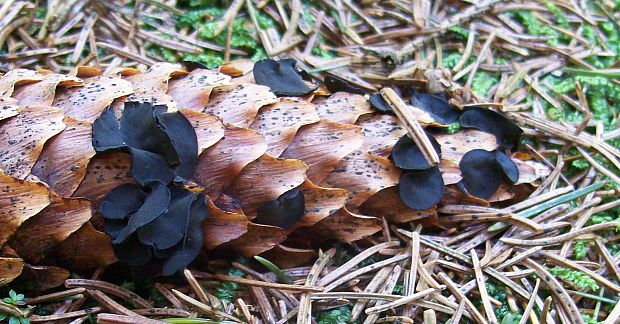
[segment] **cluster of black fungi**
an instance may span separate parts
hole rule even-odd
[[[196,165],[198,149],[196,134],[189,121],[180,112],[167,112],[167,107],[148,103],[126,102],[119,121],[111,107],[107,108],[93,124],[93,146],[97,152],[124,151],[131,155],[131,174],[137,184],[123,184],[112,190],[103,200],[99,209],[104,219],[104,230],[111,238],[115,254],[119,260],[135,268],[151,267],[157,269],[164,275],[171,275],[184,268],[198,256],[203,244],[202,222],[209,215],[204,195],[192,185],[190,179]],[[402,201],[409,207],[415,209],[428,209],[440,201],[444,191],[444,183],[438,167],[429,165],[412,139],[405,135],[394,146],[392,156],[395,165],[404,171],[400,181],[399,190]],[[448,124],[459,120],[462,127],[477,129],[494,134],[503,149],[509,149],[516,145],[522,131],[502,115],[486,109],[473,108],[459,111],[451,107],[444,96],[416,92],[411,98],[412,104],[426,111],[440,123]],[[519,178],[517,166],[501,148],[494,151],[473,150],[464,155],[459,165],[463,179],[458,185],[465,192],[476,197],[487,198],[497,190],[503,176],[513,183]],[[267,86],[278,96],[303,96],[317,89],[308,74],[296,67],[296,60],[285,59],[281,60],[261,60],[254,65],[253,73],[256,83]],[[305,201],[303,193],[299,188],[293,188],[274,200],[266,202],[258,208],[255,222],[286,228],[297,222],[305,214]],[[339,78],[330,76],[325,79],[325,86],[332,92],[341,91],[366,95],[366,91]],[[378,93],[370,96],[371,105],[382,113],[391,113],[391,109]],[[441,154],[440,146],[429,131],[428,136],[437,152]],[[192,70],[198,66],[189,62]]]
[[[412,105],[425,111],[439,124],[448,125],[458,121],[462,128],[474,128],[494,135],[500,147],[493,151],[474,149],[465,154],[459,163],[462,179],[457,186],[467,194],[486,200],[496,192],[504,178],[513,183],[518,182],[519,174],[517,166],[506,153],[517,145],[522,132],[520,128],[501,114],[491,110],[473,107],[459,110],[450,105],[445,95],[420,92],[413,92],[410,101]],[[444,194],[444,182],[438,166],[428,164],[419,148],[408,135],[404,135],[394,146],[391,157],[397,167],[403,171],[399,184],[399,194],[404,204],[413,209],[420,210],[431,208],[441,200]],[[263,60],[256,63],[253,73],[257,84],[269,86],[277,96],[304,96],[317,88],[308,85],[309,75],[297,68],[294,60]],[[371,105],[380,112],[389,114],[393,113],[391,107],[382,97],[380,93],[369,94],[367,90],[361,88],[339,77],[329,75],[324,78],[324,84],[330,92],[346,92],[363,95],[368,94]],[[431,132],[439,130],[429,127],[426,134],[438,155],[441,156],[441,147]]]

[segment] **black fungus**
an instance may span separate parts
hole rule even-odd
[[[497,163],[500,169],[505,176],[510,182],[514,184],[518,181],[519,177],[519,170],[517,166],[513,160],[506,154],[500,150],[496,150],[495,154]]]
[[[324,79],[324,83],[326,87],[329,91],[333,93],[340,92],[345,92],[362,95],[366,94],[365,90],[359,87],[354,85],[343,79],[332,75],[327,75]]]
[[[292,59],[273,60],[269,59],[264,59],[255,63],[253,70],[253,74],[256,84],[268,86],[275,95],[280,96],[303,96],[315,90],[319,86],[310,87],[303,79],[304,74],[296,68],[296,61]]]
[[[426,93],[414,93],[411,98],[410,101],[412,105],[428,113],[436,121],[442,124],[450,124],[458,120],[461,112],[456,109],[449,104],[448,100],[445,96],[441,95]]]
[[[158,182],[155,182],[149,185],[150,192],[146,196],[142,205],[136,212],[130,215],[129,220],[126,227],[122,229],[112,241],[112,242],[117,244],[124,241],[139,228],[144,226],[151,222],[165,212],[170,202],[170,192],[166,185]]]
[[[263,204],[258,208],[255,222],[262,224],[276,226],[286,229],[296,223],[305,213],[305,201],[303,193],[299,188],[295,188],[286,192],[278,197],[278,198]]]
[[[131,174],[138,183],[143,186],[155,181],[166,184],[175,179],[187,179],[192,173],[196,165],[198,149],[196,134],[190,122],[179,112],[166,112],[166,107],[148,103],[126,102],[119,124],[111,108],[107,108],[93,124],[93,146],[97,152],[104,152],[112,150],[121,150],[128,151],[132,156]]]
[[[112,244],[115,256],[122,262],[135,267],[144,265],[149,262],[151,258],[152,252],[150,247],[140,243],[136,235],[132,235],[120,243]]]
[[[197,69],[203,69],[208,70],[209,68],[205,65],[202,63],[195,61],[188,60],[184,60],[183,59],[182,64],[185,68],[187,70],[190,72],[191,72]]]
[[[466,153],[462,158],[459,164],[462,180],[458,183],[458,187],[466,193],[479,198],[487,199],[495,193],[500,186],[503,174],[511,183],[517,183],[519,176],[519,172],[515,163],[504,153],[500,151],[488,151],[480,149],[475,149]]]
[[[431,208],[437,204],[442,199],[444,192],[444,182],[438,166],[437,166],[424,170],[411,171],[403,173],[400,178],[399,189],[399,194],[402,201],[406,206],[416,210],[423,210]]]
[[[397,167],[404,170],[424,170],[433,167],[426,160],[420,149],[412,139],[405,133],[397,142],[394,146],[391,155],[394,162]],[[426,134],[439,157],[441,157],[441,146],[431,134],[427,133]]]
[[[495,135],[496,138],[499,145],[508,149],[511,149],[517,145],[523,130],[503,115],[492,110],[480,108],[468,108],[460,117],[460,123],[463,128],[473,128]]]
[[[198,256],[202,248],[203,242],[203,231],[202,222],[208,215],[208,211],[204,195],[200,193],[191,204],[189,216],[182,224],[186,228],[185,235],[181,241],[171,248],[170,254],[163,263],[162,274],[167,276],[171,275],[184,268]]]
[[[369,100],[372,107],[382,112],[386,112],[393,113],[392,107],[388,104],[379,92],[378,92],[369,97]]]
[[[192,202],[196,199],[195,195],[188,191],[172,188],[179,193],[172,197],[167,211],[149,223],[139,228],[137,231],[140,242],[146,245],[152,246],[157,250],[165,250],[170,248],[177,244],[183,237],[186,231],[185,224],[190,215],[190,209]]]
[[[124,184],[117,187],[108,193],[100,205],[100,210],[104,217],[108,219],[124,219],[126,216],[135,212],[141,207],[146,196],[146,194],[140,187],[130,184]]]
[[[93,146],[96,152],[103,152],[113,150],[126,148],[127,146],[120,131],[120,127],[113,110],[111,107],[107,107],[97,119],[93,122],[92,127],[93,138],[92,141]]]

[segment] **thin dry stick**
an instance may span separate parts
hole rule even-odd
[[[499,323],[495,315],[493,308],[489,299],[489,296],[486,287],[485,279],[481,269],[479,260],[476,252],[473,248],[470,252],[474,270],[475,277],[483,304],[483,307],[487,316],[487,318],[491,324]]]
[[[202,302],[209,305],[210,301],[205,292],[196,279],[189,269],[184,269],[183,273],[192,290],[200,300]]]
[[[387,266],[379,270],[376,274],[366,287],[363,292],[366,293],[372,293],[376,292],[379,288],[385,281],[393,270],[395,266]],[[351,310],[351,320],[354,321],[361,315],[369,300],[365,300],[361,299],[363,300],[358,300]]]
[[[447,287],[456,298],[459,301],[465,303],[473,317],[480,323],[488,323],[482,315],[476,308],[470,300],[465,296],[451,279],[443,272],[439,273],[439,278]]]
[[[528,240],[509,238],[501,238],[500,240],[505,243],[514,245],[533,246],[545,246],[559,244],[573,239],[579,236],[590,233],[612,228],[616,228],[618,225],[618,223],[614,221],[610,222],[597,224],[564,234],[549,238],[544,238]]]
[[[597,247],[603,256],[607,265],[612,273],[615,275],[619,282],[620,282],[620,270],[614,260],[613,257],[605,246],[601,239],[596,238],[598,239],[595,239],[595,243]]]
[[[382,96],[391,107],[415,143],[422,153],[426,161],[431,165],[437,165],[440,161],[438,155],[423,129],[401,98],[390,88],[383,88],[380,92]]]
[[[76,288],[58,292],[39,296],[33,298],[29,298],[25,301],[27,305],[34,305],[45,302],[56,300],[65,299],[65,298],[77,295],[84,293],[86,289],[82,287]]]
[[[233,22],[235,17],[244,4],[244,0],[233,0],[233,2],[229,5],[228,9],[224,15],[220,19],[214,30],[214,35],[216,36],[220,34],[227,26]]]
[[[613,172],[604,167],[593,158],[584,150],[580,147],[576,146],[577,149],[582,156],[596,169],[600,172],[608,177],[617,184],[620,185],[620,177],[618,176]]]
[[[545,324],[547,323],[547,319],[549,315],[549,312],[551,307],[552,297],[550,296],[545,299],[543,307],[541,311],[541,319],[540,324]]]
[[[489,49],[496,35],[496,31],[493,31],[489,36],[485,43],[484,44],[478,56],[470,73],[466,82],[465,87],[470,88],[478,68],[484,56]]]
[[[341,277],[325,287],[324,291],[326,292],[330,291],[343,284],[361,275],[381,268],[387,265],[404,260],[410,257],[408,253],[404,253],[385,260],[380,261],[354,271],[350,272],[346,275]]]
[[[383,249],[394,247],[400,244],[398,241],[392,241],[379,244],[371,247],[358,254],[347,262],[323,277],[318,281],[317,286],[323,286],[328,285],[339,277],[345,274],[355,267],[361,262],[366,259]]]
[[[316,287],[312,287],[297,285],[293,285],[276,283],[243,278],[234,277],[220,274],[207,274],[207,277],[216,279],[224,281],[234,282],[245,285],[257,287],[271,288],[291,291],[320,292],[324,290],[320,286]]]
[[[200,312],[210,316],[219,317],[225,318],[233,321],[241,323],[242,321],[237,318],[233,316],[215,309],[199,301],[194,299],[189,296],[184,294],[178,290],[172,289],[172,292],[177,298],[198,310]]]
[[[139,307],[146,308],[152,308],[153,306],[151,303],[134,293],[126,289],[116,285],[102,281],[97,280],[81,279],[66,279],[65,282],[65,287],[69,288],[78,287],[95,290],[99,290],[108,294],[119,297],[132,303]]]
[[[453,67],[452,71],[455,73],[461,70],[461,69],[465,64],[468,60],[472,53],[475,44],[476,36],[476,25],[475,23],[471,23],[469,27],[469,33],[465,49],[462,56],[455,66]]]
[[[460,323],[460,320],[463,314],[465,307],[465,300],[461,300],[455,313],[450,322],[451,323]]]
[[[102,324],[159,324],[163,324],[167,322],[145,318],[147,317],[134,315],[134,316],[129,315],[125,315],[109,314],[106,313],[97,315],[97,323]]]
[[[541,278],[548,286],[566,313],[574,319],[579,324],[583,324],[583,320],[577,307],[573,299],[565,289],[549,271],[539,264],[528,258],[522,261],[522,264],[535,270],[539,278]]]
[[[535,303],[536,299],[537,298],[531,298],[528,302],[521,319],[519,323],[520,324],[526,324]],[[532,292],[532,296],[536,296],[537,295],[540,284],[540,278],[537,278],[536,281],[535,286]]]
[[[314,286],[317,282],[320,274],[323,270],[329,261],[336,253],[336,249],[334,247],[328,251],[320,256],[316,261],[310,271],[306,279],[305,286],[310,287]],[[297,319],[297,324],[309,324],[312,322],[311,305],[311,297],[310,293],[303,293],[300,299],[299,308]]]
[[[618,304],[617,302],[611,313],[610,312],[608,316],[606,319],[602,324],[616,324],[620,318],[620,301]]]
[[[401,273],[402,269],[400,265],[396,265],[387,280],[381,292],[383,294],[391,294],[393,291],[397,283]],[[368,316],[362,324],[370,324],[375,323],[378,318],[378,314],[373,314]],[[385,303],[382,301],[377,301],[374,306],[379,306]]]
[[[422,291],[416,293],[412,295],[404,297],[389,303],[368,308],[364,311],[368,315],[377,314],[399,306],[407,304],[427,296],[436,291],[437,290],[433,288],[429,288]]]
[[[418,260],[420,256],[419,253],[420,244],[419,241],[419,233],[413,230],[411,238],[411,265],[409,274],[408,285],[407,290],[405,295],[407,296],[412,295],[415,291],[416,281],[416,277],[418,270]]]

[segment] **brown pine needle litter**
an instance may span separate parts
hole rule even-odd
[[[394,109],[431,166],[440,161],[424,131],[407,110],[408,100],[389,87],[412,84],[450,93],[450,103],[460,109],[490,106],[506,113],[525,130],[521,144],[530,154],[522,160],[536,160],[552,171],[530,191],[505,191],[522,202],[474,206],[471,199],[440,207],[437,218],[395,225],[384,221],[384,231],[349,245],[331,244],[312,250],[313,257],[300,266],[267,269],[256,261],[220,255],[173,278],[157,278],[138,288],[130,274],[98,269],[88,278],[65,279],[65,289],[28,290],[23,304],[0,300],[0,316],[47,323],[388,323],[620,323],[620,74],[620,1],[403,0],[377,1],[326,0],[310,1],[293,0],[171,1],[158,0],[110,1],[97,0],[45,1],[3,0],[0,4],[0,70],[4,72],[18,68],[41,69],[73,74],[77,65],[93,66],[107,72],[123,67],[145,68],[157,62],[186,60],[217,65],[237,58],[292,58],[316,79],[335,75],[356,87],[381,94]],[[25,289],[0,277],[0,292]],[[36,266],[29,270],[36,277]]]

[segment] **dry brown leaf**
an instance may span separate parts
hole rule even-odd
[[[8,72],[0,77],[0,98],[5,96],[9,97],[13,94],[15,86],[25,84],[37,82],[41,80],[45,77],[44,75],[32,70],[22,69],[16,69]]]
[[[230,241],[238,238],[247,232],[249,221],[245,215],[238,213],[226,212],[216,206],[209,200],[208,205],[209,215],[203,223],[203,234],[204,240],[203,245],[205,249],[210,250]]]
[[[366,114],[373,113],[374,111],[369,102],[365,97],[361,95],[342,92],[337,92],[331,96],[317,103],[317,110],[320,117],[336,123],[353,124],[357,121],[360,116]]]
[[[323,119],[317,123],[305,126],[300,129],[287,149],[282,153],[281,157],[286,158],[298,159],[304,161],[308,167],[308,178],[315,183],[319,183],[323,181],[327,175],[333,171],[343,158],[359,148],[363,142],[363,136],[361,128],[351,125],[339,124]]]
[[[89,270],[98,267],[106,267],[116,261],[109,236],[95,229],[89,221],[78,230],[71,235],[64,241],[60,245],[56,251],[55,257],[64,264],[71,265],[71,269],[80,270]]]
[[[231,195],[239,200],[242,206],[244,213],[251,219],[255,217],[256,210],[261,204],[275,199],[284,193],[302,184],[306,179],[306,173],[307,167],[302,161],[290,159],[279,159],[266,154],[245,167],[227,190]]]
[[[51,74],[45,76],[41,81],[17,87],[16,88],[12,96],[13,98],[17,99],[20,106],[51,106],[53,102],[57,87],[61,86],[62,87],[81,86],[83,82],[80,78],[59,74]]]
[[[96,153],[92,145],[92,127],[90,123],[83,121],[79,121],[69,117],[65,117],[64,122],[67,126],[62,132],[49,140],[45,145],[38,160],[32,170],[32,174],[48,184],[55,192],[64,197],[70,197],[77,188],[86,174],[89,161]]]
[[[278,98],[265,86],[247,83],[243,84],[217,87],[212,90],[210,101],[203,112],[217,116],[225,122],[238,127],[248,128],[255,119],[259,109],[264,106],[278,102]]]
[[[15,232],[22,223],[36,215],[49,205],[51,201],[49,188],[42,183],[19,180],[4,173],[4,171],[0,170],[0,186],[1,190],[0,199],[0,245],[4,244]]]
[[[9,245],[18,252],[19,256],[32,263],[37,263],[56,248],[57,246],[74,232],[81,228],[91,217],[92,213],[90,201],[84,199],[70,198],[63,198],[51,192],[51,204],[36,215],[25,221],[10,240]]]
[[[193,127],[197,136],[198,150],[199,155],[206,149],[214,145],[224,137],[225,131],[225,127],[217,117],[207,114],[190,110],[179,110],[186,117]]]
[[[399,184],[400,170],[395,167],[391,161],[385,158],[365,152],[357,150],[343,158],[337,167],[322,183],[327,186],[346,189],[350,195],[346,205],[353,208],[358,206],[380,190]]]
[[[427,217],[432,216],[437,214],[436,209],[434,208],[426,210],[414,210],[406,206],[400,198],[397,185],[382,190],[377,193],[364,202],[359,208],[360,212],[368,215],[372,215],[376,217],[383,217],[391,224],[405,223]]]
[[[86,79],[83,86],[79,87],[66,88],[58,90],[52,106],[62,108],[66,115],[75,119],[87,121],[91,123],[96,119],[107,106],[111,105],[115,99],[132,94],[133,90],[130,82],[116,77],[108,76],[100,76]]]
[[[20,109],[19,114],[0,125],[0,166],[7,174],[23,180],[29,175],[41,152],[46,141],[63,130],[66,126],[63,122],[64,117],[61,110],[53,107],[42,106],[40,107],[28,107]]]
[[[247,129],[229,126],[225,130],[224,137],[214,145],[203,152],[198,159],[198,163],[193,176],[193,179],[205,187],[207,195],[216,200],[220,193],[229,186],[245,166],[257,159],[266,152],[267,146],[262,136],[254,131]]]
[[[309,227],[317,223],[331,214],[344,207],[348,195],[346,190],[338,188],[325,188],[316,185],[309,180],[306,180],[300,187],[304,195],[306,212],[301,219],[287,230],[288,234],[299,228],[304,227]]]
[[[107,153],[99,154],[92,158],[88,166],[86,174],[83,180],[73,194],[73,197],[84,197],[91,201],[92,205],[98,208],[104,196],[114,188],[122,184],[129,183],[135,183],[130,173],[131,157],[128,153],[120,152],[111,152]]]
[[[318,122],[320,118],[317,113],[314,104],[285,98],[280,98],[280,102],[261,108],[250,128],[255,130],[263,135],[268,145],[267,152],[273,156],[280,156],[290,143],[300,127],[310,124]]]
[[[362,128],[364,136],[363,146],[369,153],[376,154],[380,156],[387,157],[391,154],[392,148],[399,138],[408,133],[401,125],[397,117],[385,114],[373,114],[371,115],[365,115],[360,117],[357,122],[356,125]]]
[[[222,86],[230,84],[230,76],[210,70],[202,69],[196,69],[183,78],[172,80],[171,79],[167,94],[171,96],[176,102],[180,109],[186,109],[196,111],[202,111],[209,101],[210,95],[214,87]]]

